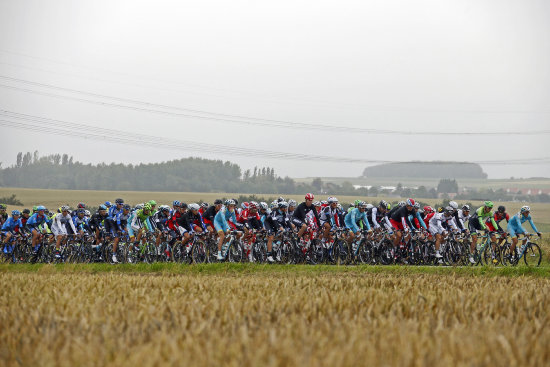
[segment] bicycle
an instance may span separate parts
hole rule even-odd
[[[522,257],[526,266],[532,266],[536,267],[540,266],[542,259],[542,251],[539,245],[535,241],[539,238],[531,239],[533,235],[525,233],[524,236],[526,240],[524,244],[518,249],[518,246],[516,246],[515,251],[515,256],[512,260],[510,249],[510,247],[506,247],[508,252],[503,255],[504,260],[512,266],[517,266]]]

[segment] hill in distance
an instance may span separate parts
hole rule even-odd
[[[445,162],[441,161],[425,162],[417,161],[419,162],[397,163],[390,163],[373,166],[365,168],[363,172],[363,177],[372,178],[399,177],[422,178],[435,178],[439,179],[448,178],[459,178],[486,179],[487,175],[483,170],[479,164],[467,162]]]

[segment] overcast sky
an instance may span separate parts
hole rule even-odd
[[[174,114],[161,114],[30,93],[32,91],[126,105],[118,100],[95,98],[0,77],[0,110],[167,138],[282,152],[394,161],[431,160],[491,161],[550,157],[549,135],[459,136],[361,134],[345,127],[424,132],[519,132],[550,130],[550,1],[545,0],[291,1],[147,1],[1,0],[0,5],[0,76],[103,95],[214,113],[342,127],[337,131],[286,129],[193,118]],[[359,176],[366,164],[271,160],[264,157],[243,157],[226,154],[135,146],[0,126],[2,141],[0,159],[4,167],[14,163],[17,152],[39,150],[40,154],[67,153],[84,162],[158,162],[192,155],[233,161],[245,168],[268,165],[276,168],[276,174],[295,177],[318,176]],[[550,176],[550,163],[482,166],[491,178]],[[0,120],[22,122],[0,115]],[[50,124],[31,122],[44,128]]]

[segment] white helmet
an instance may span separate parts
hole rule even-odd
[[[196,203],[192,203],[188,205],[188,209],[193,210],[198,210],[200,209],[200,205]]]
[[[449,205],[453,210],[457,210],[458,209],[458,205],[455,201],[451,201],[450,200]]]

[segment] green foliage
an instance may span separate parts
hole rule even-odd
[[[428,178],[487,178],[480,165],[466,162],[414,162],[410,163],[388,163],[365,168],[362,176],[369,177],[391,177]]]
[[[457,193],[458,191],[458,185],[455,179],[441,179],[438,184],[437,191],[437,192],[442,193]]]

